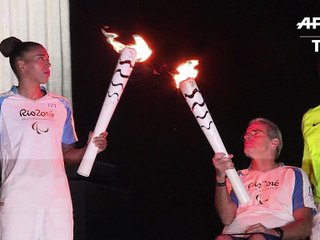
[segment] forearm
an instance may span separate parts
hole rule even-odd
[[[224,225],[228,225],[232,222],[235,217],[236,213],[236,207],[234,203],[232,201],[226,186],[222,187],[220,186],[216,186],[215,197],[215,206],[221,220]],[[217,180],[218,183],[221,183],[222,181]]]
[[[304,220],[300,219],[302,220],[297,220],[286,225],[280,228],[284,231],[284,233],[283,240],[293,240],[304,239],[310,236],[311,232],[312,224],[312,220]]]
[[[312,227],[312,212],[311,208],[304,207],[302,208],[296,209],[293,214],[294,219],[295,220],[283,226],[280,226],[284,233],[283,235],[283,239],[286,240],[293,240],[304,239],[310,236]]]
[[[76,148],[72,147],[64,148],[63,153],[65,163],[70,164],[76,164],[80,163],[85,153],[87,146],[80,148]]]

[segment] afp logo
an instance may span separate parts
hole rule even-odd
[[[311,30],[316,30],[318,26],[319,28],[320,26],[320,17],[304,17],[302,21],[297,23],[297,29],[299,30],[304,28],[308,30],[313,29]],[[311,43],[313,43],[315,52],[319,52],[320,37],[320,35],[301,35],[300,38],[307,38],[311,39]],[[319,39],[317,39],[318,37]]]

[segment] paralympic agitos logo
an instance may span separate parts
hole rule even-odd
[[[42,111],[38,109],[32,110],[25,109],[21,109],[19,113],[20,116],[23,117],[44,117],[42,118],[48,117],[52,118],[54,117],[54,113],[51,111]]]
[[[37,122],[36,122],[32,124],[32,129],[36,131],[38,134],[47,133],[49,130],[49,128],[41,129],[43,128],[39,127],[39,123]]]

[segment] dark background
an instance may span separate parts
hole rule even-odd
[[[320,104],[320,83],[318,65],[319,54],[315,52],[311,39],[300,38],[301,35],[320,35],[320,30],[298,30],[296,24],[306,17],[319,16],[320,1],[305,0],[269,1],[218,0],[196,1],[90,0],[70,0],[73,100],[74,114],[80,146],[85,144],[88,132],[94,128],[119,56],[106,41],[100,30],[103,26],[110,26],[110,31],[120,34],[120,41],[126,44],[133,42],[132,34],[140,34],[148,43],[153,52],[147,62],[136,64],[124,92],[108,127],[108,149],[97,157],[94,171],[89,178],[74,177],[82,186],[73,188],[76,218],[76,231],[85,231],[79,224],[86,220],[85,226],[87,239],[177,239],[213,239],[223,229],[214,209],[214,171],[211,160],[214,153],[188,107],[186,102],[168,72],[187,60],[197,58],[199,62],[197,82],[228,152],[234,153],[236,169],[246,168],[249,162],[243,155],[240,137],[245,130],[250,119],[257,117],[266,117],[277,123],[282,130],[284,137],[284,148],[280,158],[286,165],[301,166],[303,142],[300,129],[302,116],[307,110]],[[87,213],[82,215],[78,211],[80,202],[85,204]],[[78,193],[85,190],[84,196]],[[80,201],[80,195],[85,197]]]

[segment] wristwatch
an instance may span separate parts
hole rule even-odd
[[[282,239],[284,234],[284,231],[279,227],[273,229],[279,234],[280,239]]]

